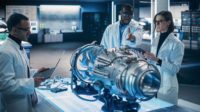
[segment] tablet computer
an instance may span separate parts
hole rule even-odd
[[[46,79],[50,78],[54,72],[57,67],[57,66],[60,61],[60,59],[59,59],[55,66],[55,67],[49,69],[42,72],[37,73],[33,76],[36,77],[44,77]]]

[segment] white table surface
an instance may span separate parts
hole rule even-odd
[[[57,93],[53,93],[49,90],[44,90],[36,89],[37,93],[45,100],[60,112],[102,112],[101,109],[101,108],[103,104],[102,102],[97,100],[98,101],[92,102],[86,101],[79,98],[74,94],[72,92],[69,85],[68,87],[67,85],[68,89],[67,91]],[[148,101],[142,102],[140,103],[141,107],[142,108],[138,111],[141,112],[156,110],[162,108],[169,107],[173,106],[173,105],[164,101],[154,98]],[[89,97],[91,97],[90,95]]]

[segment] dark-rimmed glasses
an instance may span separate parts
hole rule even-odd
[[[155,24],[159,24],[165,21],[166,20],[155,20]]]
[[[131,17],[132,15],[128,13],[121,13],[121,16],[127,17]]]
[[[27,28],[16,27],[16,28],[25,32],[31,31],[29,30],[31,29]]]

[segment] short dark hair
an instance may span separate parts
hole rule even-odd
[[[168,32],[170,32],[170,33],[174,31],[174,24],[172,15],[170,11],[162,11],[158,13],[157,13],[154,18],[153,20],[155,28],[156,28],[156,18],[158,15],[162,16],[165,20],[166,21],[171,21],[171,24],[169,25]]]
[[[125,9],[127,12],[128,13],[131,15],[133,15],[133,7],[129,4],[122,4],[120,12],[121,15],[123,9]]]
[[[11,31],[13,27],[19,25],[22,20],[29,20],[28,17],[27,17],[23,15],[18,13],[16,13],[12,14],[8,19],[7,22],[7,26],[9,33]]]

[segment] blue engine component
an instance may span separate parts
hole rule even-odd
[[[107,110],[107,111],[111,112],[115,110],[129,111],[129,110],[133,111],[137,111],[139,108],[139,104],[136,102],[148,100],[156,96],[160,86],[160,74],[156,67],[148,62],[143,56],[144,51],[140,49],[136,48],[130,48],[126,47],[118,49],[107,50],[102,47],[93,43],[84,46],[78,49],[74,53],[71,58],[72,82],[72,90],[81,98],[78,94],[81,89],[80,87],[87,92],[91,90],[97,91],[92,93],[97,93],[99,94],[94,96],[105,103],[103,110]],[[83,91],[80,93],[84,93]]]

